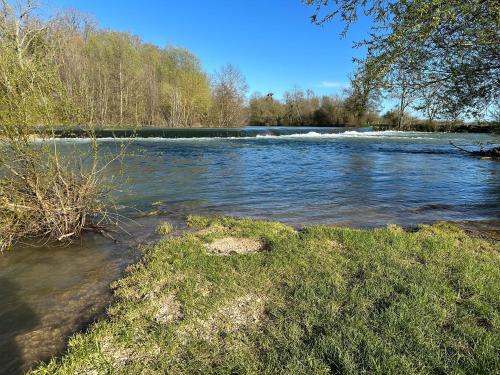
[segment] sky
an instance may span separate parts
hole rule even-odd
[[[284,92],[294,87],[313,90],[318,94],[338,94],[348,82],[348,76],[354,70],[353,57],[362,55],[364,51],[352,48],[353,42],[367,36],[369,25],[366,19],[354,25],[344,39],[340,37],[341,25],[332,23],[322,26],[313,25],[309,18],[314,9],[303,4],[301,0],[179,0],[152,1],[110,0],[44,0],[51,13],[67,8],[74,8],[94,16],[102,28],[129,32],[140,37],[145,41],[163,47],[168,45],[186,48],[198,56],[205,71],[211,73],[229,62],[238,67],[246,77],[251,93],[257,91],[263,94],[272,92],[280,99]]]

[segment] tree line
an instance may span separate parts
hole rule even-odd
[[[211,75],[203,71],[199,59],[187,49],[175,47],[161,48],[143,41],[138,37],[127,33],[101,29],[93,18],[74,10],[65,11],[47,19],[38,16],[39,10],[32,1],[11,2],[0,0],[0,123],[5,126],[26,125],[30,133],[35,125],[61,126],[120,127],[154,126],[169,127],[235,127],[249,124],[253,125],[322,126],[357,125],[371,123],[377,119],[377,98],[374,94],[364,95],[358,81],[353,80],[342,96],[318,96],[310,90],[293,89],[285,93],[282,100],[276,100],[271,93],[265,96],[255,93],[247,100],[248,85],[242,73],[232,65],[227,65]]]
[[[170,47],[161,48],[145,42],[132,34],[101,29],[92,18],[74,11],[66,11],[48,19],[37,16],[39,11],[32,1],[11,2],[0,0],[0,124],[5,125],[61,125],[65,124],[99,126],[166,126],[170,127],[211,126],[242,126],[247,86],[244,77],[236,68],[230,65],[225,66],[211,76],[202,70],[199,59],[192,53],[184,48]]]
[[[161,48],[143,41],[138,37],[127,33],[101,29],[93,18],[74,10],[65,11],[48,19],[37,17],[39,10],[30,0],[16,3],[1,0],[0,23],[0,121],[3,125],[73,125],[107,127],[159,126],[164,127],[235,127],[245,125],[287,125],[291,126],[312,125],[326,126],[370,123],[377,117],[375,103],[368,100],[360,100],[360,91],[352,84],[343,97],[324,96],[320,98],[310,90],[293,89],[284,94],[283,100],[277,101],[271,93],[263,97],[257,93],[247,100],[248,85],[242,73],[230,64],[211,75],[203,71],[199,59],[187,49],[175,47]]]
[[[93,18],[75,11],[66,11],[49,18],[40,16],[33,0],[15,1],[0,0],[0,124],[5,125],[74,125],[108,127],[160,126],[165,127],[233,127],[245,125],[329,126],[389,123],[403,130],[420,121],[413,116],[417,113],[430,125],[440,122],[459,123],[461,118],[498,118],[499,71],[497,18],[500,8],[495,2],[477,0],[467,3],[451,1],[442,6],[434,0],[421,0],[410,3],[382,1],[369,8],[359,1],[354,2],[374,19],[373,37],[357,44],[368,48],[367,56],[359,61],[349,86],[341,96],[319,96],[310,90],[291,89],[278,101],[272,93],[264,95],[256,93],[247,99],[248,86],[242,72],[229,64],[210,75],[203,71],[199,59],[187,49],[175,47],[162,48],[145,42],[132,34],[101,29]],[[344,22],[347,27],[358,18],[358,7],[350,7],[351,3],[308,0],[308,4],[315,6],[314,22],[321,24],[336,18]],[[378,105],[382,97],[395,99],[397,106],[382,117],[378,116]],[[435,14],[435,20],[425,18],[430,12]]]
[[[377,123],[380,119],[377,110],[378,101],[360,102],[357,98],[357,94],[351,89],[346,90],[345,95],[329,95],[318,96],[311,90],[303,90],[296,88],[284,93],[282,100],[276,100],[272,92],[265,95],[258,93],[253,94],[249,101],[249,124],[261,126],[353,126]]]

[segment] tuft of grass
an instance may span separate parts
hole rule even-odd
[[[143,260],[130,268],[127,275],[113,285],[117,301],[109,310],[109,318],[95,324],[88,332],[71,337],[66,355],[32,370],[32,374],[72,374],[76,373],[111,374],[163,373],[184,374],[277,374],[353,374],[366,373],[399,374],[456,373],[491,374],[500,370],[498,351],[500,344],[500,245],[472,238],[451,224],[426,225],[411,233],[395,226],[372,230],[360,230],[323,226],[312,226],[299,233],[284,224],[224,218],[189,217],[188,224],[199,231],[162,241],[147,249]],[[257,239],[267,244],[266,251],[218,257],[207,252],[206,244],[228,236]]]
[[[173,230],[173,226],[169,223],[165,222],[157,226],[156,231],[157,234],[164,235],[170,234]]]

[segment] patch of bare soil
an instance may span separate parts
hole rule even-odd
[[[257,324],[262,320],[264,313],[264,305],[265,299],[256,295],[247,295],[236,299],[233,303],[221,309],[220,313],[231,323],[233,330],[236,330],[240,327],[250,324]]]
[[[266,298],[254,294],[250,294],[239,297],[218,309],[214,314],[205,319],[198,319],[193,324],[184,327],[178,332],[181,337],[184,337],[183,343],[186,344],[190,342],[189,338],[195,337],[202,340],[211,341],[217,338],[226,337],[227,334],[234,333],[242,329],[260,324],[265,318],[265,306]]]
[[[124,347],[120,347],[114,344],[112,337],[107,337],[101,344],[101,349],[102,353],[111,359],[114,366],[118,367],[122,367],[134,357],[134,353],[132,349]]]
[[[172,321],[179,320],[183,319],[184,315],[183,313],[181,304],[171,295],[166,295],[168,296],[164,296],[156,301],[157,308],[157,312],[155,315],[156,320],[163,323],[167,323]]]
[[[113,336],[106,336],[100,343],[101,354],[107,358],[111,367],[115,371],[112,373],[122,373],[120,370],[124,368],[129,364],[139,362],[148,363],[146,362],[154,361],[161,352],[160,346],[155,343],[153,344],[150,343],[139,348],[135,348],[117,343]],[[76,369],[75,374],[80,375],[97,375],[103,373],[101,368],[100,370],[90,368],[93,365],[89,363],[89,365],[80,369]]]
[[[240,254],[256,252],[264,250],[264,243],[260,240],[249,238],[225,237],[225,238],[214,240],[213,242],[206,245],[207,250],[211,253],[222,256],[227,256],[233,254]]]

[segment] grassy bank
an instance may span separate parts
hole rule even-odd
[[[188,222],[196,230],[179,238],[166,239],[145,250],[144,261],[130,268],[126,277],[114,284],[117,301],[109,310],[109,319],[96,324],[87,333],[74,336],[64,357],[36,369],[35,374],[134,374],[141,373],[204,374],[347,373],[461,373],[490,374],[500,370],[498,351],[500,344],[500,246],[471,238],[454,226],[443,224],[421,227],[417,232],[406,232],[397,227],[373,230],[359,230],[321,226],[308,227],[300,233],[283,224],[230,219],[193,217]]]

